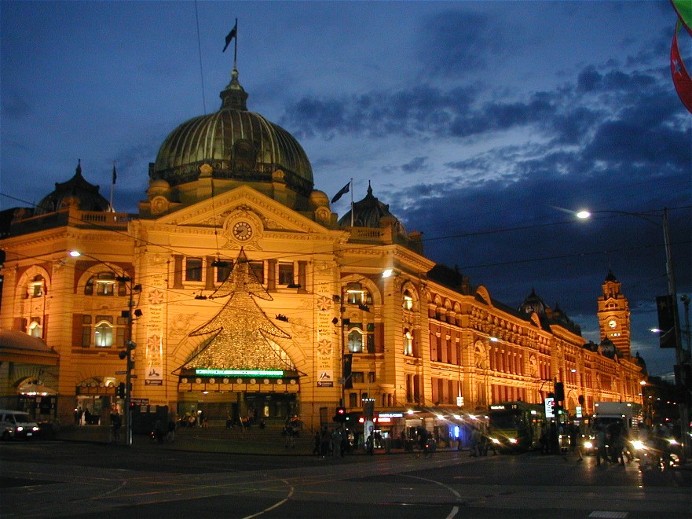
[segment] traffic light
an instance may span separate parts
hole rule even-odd
[[[659,342],[660,348],[677,348],[676,328],[677,316],[677,306],[675,300],[672,295],[656,297],[657,312],[658,316],[658,321],[660,333]]]
[[[125,387],[126,389],[126,384],[122,382],[117,386],[116,391],[116,396],[120,398],[124,398],[126,392]]]
[[[555,398],[556,402],[560,402],[564,401],[565,396],[564,393],[564,384],[561,382],[555,382],[554,386]]]
[[[347,416],[345,407],[340,406],[336,408],[336,413],[333,419],[334,422],[342,423],[346,421]]]

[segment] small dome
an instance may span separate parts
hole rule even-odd
[[[605,279],[605,282],[617,282],[617,279],[612,270],[609,270],[607,275]]]
[[[398,234],[405,235],[406,233],[404,227],[394,215],[389,210],[389,205],[381,202],[373,195],[372,188],[369,181],[367,196],[360,201],[353,204],[353,208],[344,215],[338,222],[340,226],[345,227],[351,226],[351,216],[352,210],[354,215],[353,222],[353,227],[379,228],[384,224],[392,224],[396,229]]]
[[[309,199],[311,207],[315,208],[320,207],[329,207],[329,199],[328,195],[324,192],[319,190],[314,190],[310,195]]]
[[[313,189],[313,175],[311,165],[302,147],[290,133],[256,113],[248,111],[246,105],[247,94],[238,81],[238,71],[234,68],[230,84],[221,93],[222,105],[220,111],[188,120],[171,132],[160,147],[155,163],[150,168],[150,180],[164,179],[173,187],[197,180],[200,176],[200,167],[206,164],[212,168],[214,178],[237,180],[245,182],[271,182],[273,173],[277,170],[284,171],[286,184],[297,192],[307,197]]]
[[[599,352],[604,356],[612,359],[616,357],[617,351],[615,345],[610,339],[606,338],[599,344]]]
[[[66,182],[62,183],[55,183],[55,190],[40,201],[37,205],[36,214],[42,214],[54,212],[70,206],[76,206],[79,210],[86,211],[101,211],[105,212],[110,210],[110,203],[103,196],[99,194],[99,186],[91,184],[82,177],[81,161],[79,161],[74,176]]]
[[[170,184],[165,180],[161,179],[157,179],[150,182],[147,192],[148,197],[152,198],[156,196],[165,196],[169,192],[170,188]]]
[[[546,313],[546,306],[542,299],[536,294],[535,289],[532,289],[531,293],[525,299],[519,308],[519,311],[526,314],[530,314],[534,312],[540,316],[544,316]]]

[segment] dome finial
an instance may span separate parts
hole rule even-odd
[[[75,174],[79,176],[82,176],[81,161],[81,159],[78,159],[78,164],[75,171]]]
[[[247,111],[247,107],[246,103],[248,95],[243,88],[238,79],[239,74],[237,69],[234,65],[231,75],[231,81],[220,94],[220,98],[222,99],[222,109],[238,110]]]

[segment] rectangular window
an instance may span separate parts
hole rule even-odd
[[[215,262],[216,272],[216,282],[220,283],[224,282],[228,277],[233,267],[233,262],[229,260],[220,260]]]
[[[363,383],[364,381],[364,373],[362,372],[352,372],[352,379],[354,383]]]
[[[111,280],[97,280],[96,285],[97,295],[104,296],[109,296],[114,294],[114,287],[115,283]]]
[[[202,281],[202,259],[197,257],[186,258],[185,279],[186,281],[197,282]]]
[[[358,394],[356,393],[349,393],[349,407],[353,408],[358,407]]]
[[[279,271],[279,285],[290,285],[294,284],[294,267],[293,263],[279,263],[278,267]]]

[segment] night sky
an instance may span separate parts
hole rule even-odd
[[[669,56],[676,15],[669,1],[631,2],[89,2],[1,2],[0,7],[1,126],[0,209],[34,204],[73,175],[79,158],[84,176],[109,199],[113,161],[119,171],[113,199],[116,210],[135,213],[148,185],[148,168],[167,134],[187,119],[220,109],[219,92],[229,83],[234,44],[223,54],[224,38],[238,17],[237,62],[241,83],[249,94],[248,107],[288,130],[300,141],[312,163],[316,188],[332,196],[353,177],[353,199],[364,198],[370,180],[374,193],[412,231],[423,231],[426,256],[469,275],[472,285],[484,285],[495,299],[516,308],[534,288],[549,306],[557,305],[582,328],[584,339],[599,342],[595,303],[609,269],[621,282],[632,311],[633,353],[639,351],[655,376],[672,372],[674,353],[658,349],[658,338],[647,329],[657,326],[655,297],[667,291],[661,209],[668,208],[678,294],[691,294],[692,282],[692,117],[681,103],[672,85]],[[681,32],[679,45],[688,69],[692,69],[692,37]],[[602,212],[590,221],[576,221],[574,211],[584,208]],[[332,206],[342,216],[349,208],[350,194]]]

